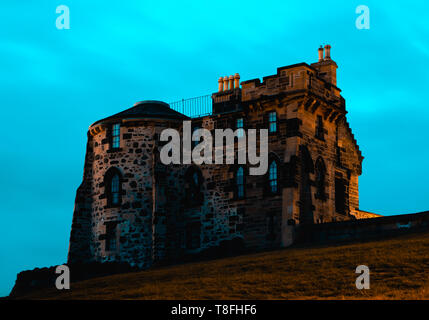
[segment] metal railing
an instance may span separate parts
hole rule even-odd
[[[193,118],[199,117],[212,114],[212,95],[205,95],[199,97],[184,99],[177,101],[169,103],[170,108],[187,116]]]

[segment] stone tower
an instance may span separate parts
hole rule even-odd
[[[158,251],[154,250],[155,245],[160,245],[162,219],[160,207],[162,206],[158,199],[156,179],[163,180],[156,165],[158,136],[165,127],[178,128],[187,117],[169,108],[168,104],[157,101],[143,101],[136,103],[132,108],[93,123],[89,129],[83,181],[77,191],[68,258],[69,262],[103,261],[122,261],[137,264],[141,267],[147,266],[157,259]],[[157,186],[162,188],[162,183]]]

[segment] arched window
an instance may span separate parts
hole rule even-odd
[[[326,199],[325,188],[325,183],[326,177],[325,179],[326,173],[326,168],[323,159],[319,157],[316,161],[315,170],[315,176],[316,188],[316,193],[315,197],[318,199],[324,200]]]
[[[121,199],[122,191],[121,180],[122,180],[120,171],[116,168],[111,168],[106,172],[104,180],[105,191],[105,195],[107,200],[107,206],[112,207],[121,206]]]
[[[270,165],[269,166],[269,180],[268,178],[269,184],[269,189],[271,193],[277,193],[278,189],[278,178],[277,165],[276,161],[272,161]]]
[[[119,176],[118,174],[114,174],[111,181],[111,188],[112,204],[115,205],[119,204],[119,195],[120,197],[119,190],[119,185],[120,181]]]
[[[237,170],[236,175],[236,189],[237,195],[236,193],[238,199],[244,198],[244,168],[240,166]]]
[[[185,201],[187,206],[192,207],[202,205],[204,199],[203,188],[203,178],[201,172],[197,167],[192,166],[185,172],[185,190],[186,194]]]

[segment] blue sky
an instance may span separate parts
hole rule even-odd
[[[0,172],[0,213],[2,221],[0,236],[0,296],[9,294],[18,271],[60,264],[66,261],[75,193],[82,179],[87,129],[94,121],[130,107],[136,101],[151,99],[170,101],[208,94],[217,90],[217,78],[239,72],[242,81],[274,74],[277,67],[302,62],[316,62],[318,45],[330,43],[331,55],[338,65],[338,84],[346,101],[349,121],[365,158],[360,183],[360,209],[389,215],[429,210],[427,181],[429,104],[426,95],[429,85],[429,41],[428,6],[425,2],[353,1],[227,1],[85,1],[81,0],[37,1],[2,1],[0,5],[0,91],[3,135],[0,156],[2,168]],[[370,30],[359,30],[355,28],[356,8],[361,3],[370,8]],[[56,30],[56,6],[64,4],[70,8],[70,30]]]

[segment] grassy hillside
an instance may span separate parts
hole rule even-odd
[[[41,291],[25,298],[74,299],[429,299],[429,233],[408,235],[386,240],[335,246],[329,246],[294,248],[217,260],[166,267],[145,271],[99,278],[72,284],[71,290],[66,291],[50,290]],[[356,265],[366,264],[370,269],[371,288],[367,290],[357,290],[355,286],[356,275],[355,271]]]

